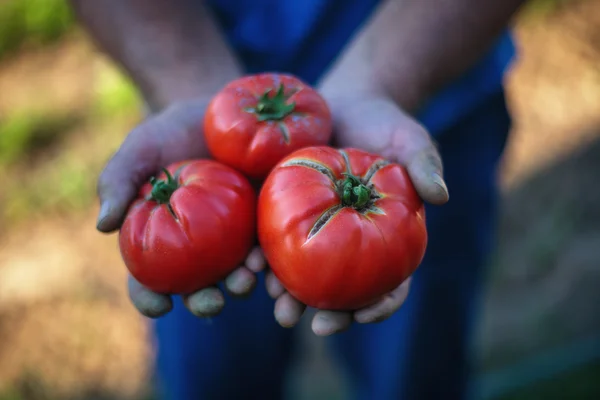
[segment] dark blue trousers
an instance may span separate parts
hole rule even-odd
[[[352,391],[358,400],[451,400],[464,398],[469,368],[469,346],[485,276],[485,261],[492,247],[497,203],[496,169],[510,128],[510,120],[503,93],[498,93],[481,104],[452,128],[434,134],[443,156],[446,180],[450,191],[450,202],[443,207],[427,207],[429,244],[424,261],[415,275],[409,297],[400,311],[383,323],[368,325],[355,325],[348,331],[328,339],[341,368],[347,373],[348,381],[355,385]],[[262,279],[251,299],[241,300],[227,299],[227,304],[222,314],[209,322],[193,317],[177,299],[173,312],[154,322],[158,348],[157,383],[161,399],[178,400],[278,399],[282,397],[283,378],[291,355],[295,331],[278,327],[273,316],[273,301],[267,296]]]

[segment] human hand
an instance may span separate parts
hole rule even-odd
[[[98,195],[101,203],[97,226],[98,231],[108,233],[119,229],[131,202],[137,194],[140,187],[163,167],[177,161],[209,157],[209,153],[205,145],[202,129],[202,123],[208,100],[199,99],[175,104],[156,115],[150,117],[132,130],[102,172],[98,182]],[[133,304],[145,316],[155,318],[168,313],[172,308],[172,297],[150,291],[130,276],[128,284],[129,295]],[[244,265],[239,267],[226,278],[224,283],[226,290],[235,296],[244,296],[250,293],[256,284],[255,273],[260,271],[264,266],[261,250],[255,249],[250,252]],[[216,287],[209,287],[184,297],[185,306],[194,314],[201,317],[214,316],[222,310],[225,300],[222,292]]]
[[[334,118],[335,147],[354,147],[378,154],[392,161],[404,165],[417,191],[422,199],[431,204],[442,205],[448,201],[448,191],[443,179],[442,161],[433,141],[425,129],[415,120],[406,113],[393,101],[385,96],[372,93],[356,93],[350,96],[345,92],[343,96],[330,92],[325,94]],[[323,336],[346,330],[353,322],[362,323],[371,323],[383,321],[388,318],[400,308],[409,293],[410,278],[371,306],[351,312],[317,310],[312,322],[312,328],[315,334]],[[268,272],[266,280],[267,292],[276,299],[274,315],[280,324],[287,327],[295,325],[300,319],[306,307],[287,292],[272,272]]]

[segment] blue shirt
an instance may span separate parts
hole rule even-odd
[[[352,37],[376,8],[380,0],[209,0],[211,5],[231,45],[236,51],[248,73],[271,71],[292,73],[310,84],[314,84],[337,57]],[[418,114],[419,120],[433,133],[448,128],[488,96],[501,90],[504,74],[515,53],[514,45],[509,33],[505,32],[487,54],[475,65],[461,77],[448,85],[435,95]]]

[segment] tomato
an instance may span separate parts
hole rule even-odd
[[[376,155],[356,149],[337,150],[330,147],[311,147],[297,151],[282,160],[269,175],[260,192],[258,203],[258,235],[260,244],[272,271],[292,296],[309,306],[331,310],[355,310],[372,304],[398,286],[415,271],[423,258],[427,243],[424,206],[403,166],[387,161]]]
[[[204,122],[204,130],[207,147],[215,159],[235,168],[252,178],[261,179],[285,156],[302,147],[324,145],[328,143],[332,134],[331,114],[326,102],[318,92],[292,75],[266,73],[243,77],[228,84],[212,99],[207,109]]]
[[[119,234],[119,244],[122,257],[129,271],[141,284],[158,293],[173,294],[187,294],[215,284],[224,278],[243,262],[255,241],[256,193],[246,178],[239,172],[213,160],[193,160],[173,164],[156,178],[141,188],[139,196],[131,205]]]

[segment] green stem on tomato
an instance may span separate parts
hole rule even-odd
[[[372,191],[369,187],[362,183],[359,178],[349,173],[345,173],[346,178],[342,185],[342,199],[343,205],[352,207],[356,209],[360,209],[366,206],[371,199]]]
[[[295,103],[293,102],[289,104],[287,103],[288,97],[284,92],[284,85],[282,83],[273,97],[268,97],[272,90],[272,89],[267,90],[260,98],[255,108],[249,110],[254,113],[255,113],[259,121],[278,120],[282,120],[295,110]]]
[[[172,195],[177,189],[179,187],[176,181],[167,169],[163,168],[163,172],[166,174],[167,178],[166,180],[158,180],[154,177],[150,178],[150,182],[153,186],[150,196],[150,198],[160,204],[168,204],[170,199]]]

